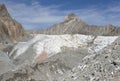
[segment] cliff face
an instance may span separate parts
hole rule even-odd
[[[12,18],[8,12],[7,9],[4,4],[0,4],[0,39],[1,43],[2,41],[6,42],[13,41],[11,42],[16,42],[19,38],[24,36],[24,30],[21,24]]]

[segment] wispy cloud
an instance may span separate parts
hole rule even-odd
[[[120,5],[115,5],[111,6],[113,7],[109,6],[104,9],[101,9],[98,7],[97,6],[88,8],[73,10],[60,10],[61,5],[56,5],[44,6],[40,4],[40,3],[36,1],[32,3],[30,4],[32,5],[27,5],[24,3],[17,3],[10,1],[6,2],[5,3],[11,15],[20,22],[21,22],[26,29],[31,29],[38,28],[36,29],[41,28],[48,27],[53,24],[58,23],[62,21],[66,15],[72,12],[76,14],[83,20],[90,24],[94,24],[101,25],[110,24],[110,23],[115,25],[119,25],[120,27],[120,22],[119,24],[120,18]]]

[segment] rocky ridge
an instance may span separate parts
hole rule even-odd
[[[24,36],[25,35],[24,30],[24,29],[21,24],[11,17],[7,10],[7,9],[4,4],[0,4],[0,41],[3,42],[7,43],[8,42],[14,42],[15,43],[18,39],[19,41],[19,38]]]
[[[75,14],[72,13],[70,14],[67,16],[66,16],[64,21],[58,24],[56,24],[52,26],[46,30],[30,30],[26,32],[30,33],[45,34],[57,35],[64,34],[80,34],[89,35],[104,36],[109,36],[120,35],[120,28],[118,27],[116,27],[110,24],[103,26],[90,25],[78,18]]]

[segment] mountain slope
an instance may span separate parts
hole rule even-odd
[[[25,33],[24,34],[24,30],[22,26],[22,25],[12,18],[8,12],[7,9],[4,4],[0,4],[0,34],[1,32],[0,37],[0,41],[2,42],[6,42],[4,41],[9,42],[10,41],[15,42],[20,38],[18,37],[23,37]]]
[[[78,18],[75,14],[72,13],[70,14],[67,16],[66,16],[64,21],[58,24],[56,24],[52,26],[46,30],[40,31],[42,30],[32,30],[27,32],[29,33],[33,33],[48,34],[58,34],[56,35],[63,34],[78,34],[91,35],[95,35],[99,36],[97,35],[105,36],[109,36],[120,35],[120,28],[118,27],[116,27],[110,24],[105,26],[88,25],[87,23]]]
[[[102,49],[94,53],[88,51],[87,48],[80,48],[76,50],[72,49],[67,49],[64,51],[60,53],[55,54],[55,55],[37,63],[30,65],[29,66],[28,62],[23,66],[13,71],[10,71],[1,75],[0,78],[1,81],[14,81],[18,80],[23,81],[60,81],[119,81],[120,79],[120,50],[120,37],[117,37],[115,40],[108,44]],[[99,42],[98,46],[104,45],[103,42]],[[99,38],[97,38],[96,43],[98,39]],[[94,43],[96,44],[95,41]],[[112,37],[111,39],[113,39]]]

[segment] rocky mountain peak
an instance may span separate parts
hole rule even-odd
[[[0,42],[5,41],[10,41],[14,42],[18,40],[20,36],[21,37],[24,36],[24,30],[21,24],[12,18],[8,12],[8,11],[5,5],[4,4],[0,4],[0,34],[1,32],[0,37]]]
[[[7,9],[4,4],[0,4],[0,18],[1,18],[3,22],[9,19],[11,18],[8,16],[10,16],[7,10]]]
[[[0,4],[0,10],[1,10],[6,8],[4,4]]]
[[[74,13],[70,13],[70,15],[69,13],[67,17],[66,15],[64,22],[75,21],[80,21],[80,20]]]
[[[4,6],[4,4],[0,4],[0,11]]]

